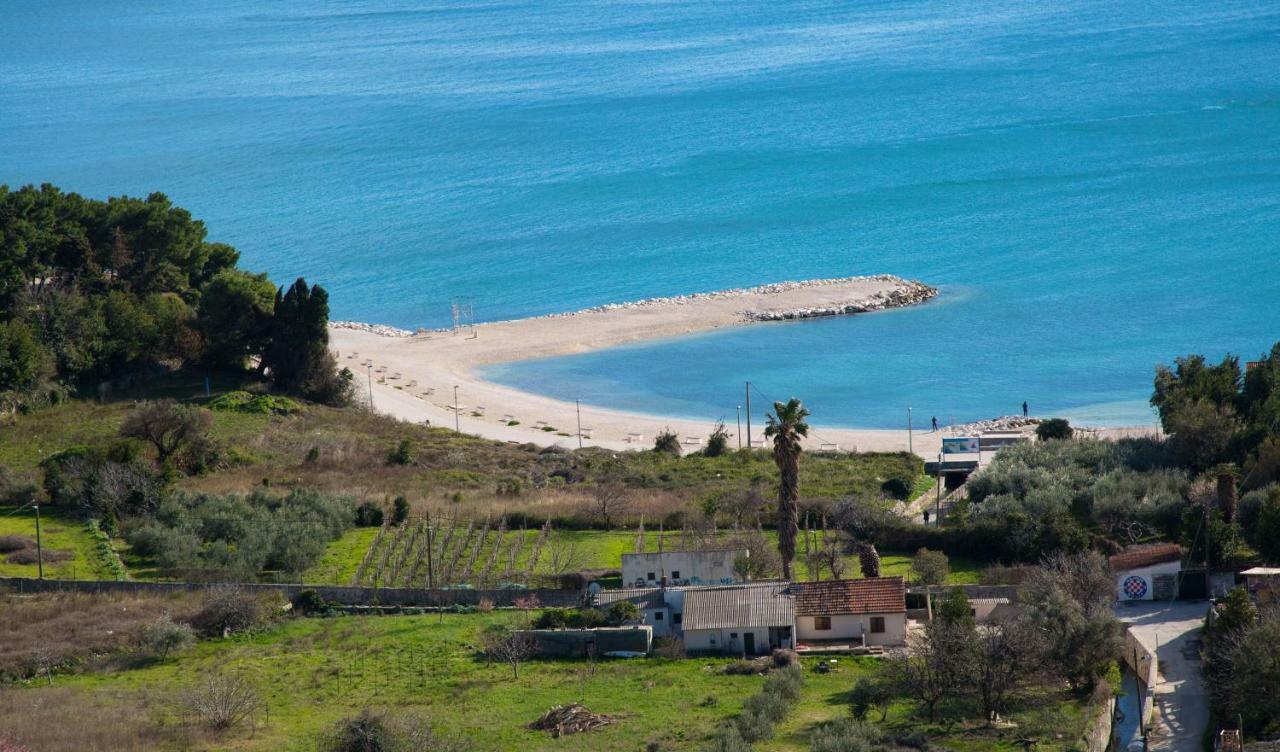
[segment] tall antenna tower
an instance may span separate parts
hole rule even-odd
[[[470,296],[452,298],[451,304],[452,324],[452,332],[455,337],[460,333],[466,334],[467,338],[474,338],[478,337],[474,324],[474,305]]]

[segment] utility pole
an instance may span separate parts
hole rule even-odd
[[[737,404],[737,437],[738,449],[742,449],[742,406]]]
[[[747,417],[747,445],[749,449],[753,447],[753,440],[751,434],[751,414],[750,391],[750,383],[748,380],[746,383],[745,389]]]
[[[370,409],[373,410],[374,403],[373,402],[372,377],[373,367],[371,362],[368,366],[368,380],[369,402]]]
[[[433,574],[433,556],[432,527],[429,510],[427,510],[426,515],[427,558],[427,566],[428,570],[427,577],[427,585],[428,589],[432,589],[434,580]]]
[[[455,421],[455,431],[460,433],[460,419],[458,399],[458,385],[453,385],[454,397]]]
[[[43,565],[42,544],[40,510],[38,503],[34,506],[36,517],[37,551],[38,553],[38,578],[43,580]]]
[[[912,407],[908,405],[908,434],[909,442],[908,451],[913,454],[913,435],[912,412]]]
[[[580,399],[575,398],[575,406],[577,421],[577,433],[579,449],[583,449],[583,439],[581,422]]]
[[[936,527],[939,523],[940,503],[942,487],[942,469],[943,455],[940,451],[938,455],[937,476],[937,488],[935,500],[935,508],[934,523]]]

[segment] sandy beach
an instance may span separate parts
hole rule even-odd
[[[480,324],[457,331],[421,330],[414,332],[351,322],[331,323],[331,346],[340,364],[356,372],[357,397],[368,401],[371,375],[373,409],[410,421],[459,428],[464,432],[498,440],[577,447],[578,414],[574,404],[490,383],[475,375],[478,368],[492,364],[585,352],[618,345],[730,327],[769,324],[765,322],[843,315],[923,303],[937,292],[924,284],[887,275],[779,283],[760,287],[607,305],[576,312]],[[630,413],[583,405],[580,412],[583,444],[619,450],[651,448],[655,435],[668,428],[678,435],[687,452],[696,450],[713,429],[713,422]],[[818,420],[805,446],[811,450],[896,451],[912,448],[924,457],[937,453],[943,433],[916,429],[910,439],[905,424],[901,430],[826,428]],[[752,444],[763,446],[763,425],[759,418],[770,406],[753,404]],[[732,447],[739,442],[733,414],[725,417]],[[744,422],[742,444],[748,441]],[[454,414],[455,386],[458,411]]]

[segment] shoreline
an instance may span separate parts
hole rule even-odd
[[[340,365],[354,371],[357,401],[372,399],[373,409],[409,421],[449,427],[493,440],[577,447],[579,414],[583,433],[581,444],[619,450],[650,449],[657,433],[669,429],[677,434],[686,452],[697,450],[714,428],[714,421],[650,415],[567,402],[487,381],[477,372],[485,366],[586,352],[631,343],[775,321],[792,321],[886,310],[925,303],[939,294],[933,287],[889,274],[776,283],[753,287],[601,305],[577,311],[477,324],[457,330],[423,329],[412,331],[381,325],[342,321],[330,322],[330,345]],[[915,431],[911,439],[905,429],[824,428],[819,422],[804,445],[811,450],[848,451],[906,451],[909,443],[918,455],[937,454],[944,432]],[[752,415],[750,443],[763,446],[763,414],[769,407],[762,405]],[[729,423],[730,447],[738,447],[737,426]],[[741,445],[747,446],[745,417]],[[458,411],[454,413],[455,387]]]

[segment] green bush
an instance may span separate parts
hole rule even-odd
[[[371,501],[365,501],[355,508],[355,525],[359,527],[379,527],[383,524],[384,513],[381,506]]]
[[[406,466],[412,464],[413,460],[411,442],[407,439],[398,442],[400,443],[388,453],[387,460],[388,465]]]
[[[771,738],[774,733],[774,722],[766,715],[760,712],[748,712],[746,704],[744,704],[744,710],[735,720],[735,725],[738,733],[742,740],[750,744]],[[748,699],[748,703],[761,696],[755,695]]]
[[[669,430],[664,430],[657,435],[653,448],[655,452],[667,454],[674,456],[680,456],[681,452],[678,436]]]
[[[392,520],[394,524],[398,526],[402,524],[407,520],[410,510],[410,503],[402,496],[397,496],[393,502],[393,509]]]
[[[804,681],[802,671],[798,664],[793,663],[770,673],[765,681],[762,692],[775,698],[779,704],[788,705],[798,700],[801,695]]]
[[[210,588],[205,592],[202,607],[191,620],[191,626],[201,634],[210,637],[224,637],[254,629],[273,620],[279,614],[275,595],[256,592],[239,586],[229,585]]]
[[[301,406],[297,401],[287,397],[276,395],[256,395],[246,391],[233,391],[217,396],[208,403],[209,409],[218,412],[232,412],[263,415],[288,415],[298,411]]]
[[[607,620],[610,625],[619,625],[637,622],[641,619],[641,614],[640,610],[636,604],[630,601],[617,601],[610,606],[607,613]]]
[[[152,652],[163,661],[170,653],[179,652],[191,646],[195,641],[195,635],[191,626],[183,623],[175,622],[167,613],[144,627],[141,640],[144,647]]]
[[[883,740],[882,735],[877,728],[858,719],[841,719],[820,724],[810,735],[810,752],[873,752],[881,748]]]
[[[1037,426],[1035,432],[1038,439],[1042,441],[1057,439],[1069,439],[1073,437],[1074,432],[1067,419],[1055,418],[1042,420]]]

